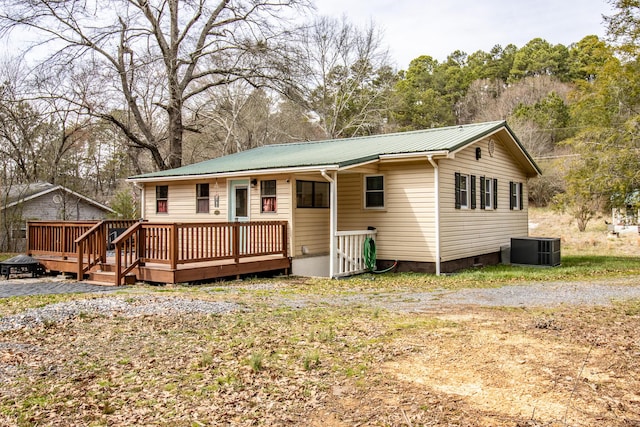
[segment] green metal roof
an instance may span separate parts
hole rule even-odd
[[[445,151],[451,152],[463,147],[503,127],[507,128],[536,170],[535,164],[509,129],[504,121],[496,121],[407,132],[321,141],[269,145],[193,164],[169,170],[160,171],[131,177],[130,180],[142,180],[150,178],[191,176],[304,167],[336,166],[340,168],[378,159],[383,155]]]

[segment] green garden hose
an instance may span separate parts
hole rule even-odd
[[[396,260],[393,265],[386,269],[382,270],[376,270],[376,248],[374,239],[370,237],[366,237],[364,242],[363,249],[363,255],[366,267],[373,273],[378,273],[376,274],[385,273],[390,271],[398,265]]]

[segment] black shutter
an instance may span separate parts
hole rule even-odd
[[[513,210],[515,206],[515,199],[514,194],[515,196],[515,191],[514,189],[515,183],[511,181],[510,182],[509,189],[510,209],[511,210]]]
[[[485,177],[481,175],[480,180],[480,206],[481,210],[486,208],[485,195]]]
[[[459,209],[461,208],[460,185],[461,178],[460,177],[460,173],[456,172],[455,175],[455,209]]]
[[[519,202],[519,209],[522,210],[523,210],[523,183],[518,183]]]
[[[498,208],[498,181],[499,180],[495,179],[493,181],[493,208],[496,209]]]
[[[472,174],[471,179],[471,190],[470,194],[471,200],[471,209],[475,209],[476,207],[476,176]]]

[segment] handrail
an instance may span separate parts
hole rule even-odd
[[[121,285],[124,277],[137,266],[141,264],[141,243],[145,239],[139,235],[144,223],[139,222],[130,227],[112,242],[115,247],[115,260],[116,264],[115,271],[116,276],[115,281],[116,286]]]
[[[107,258],[107,244],[109,227],[118,226],[118,225],[129,228],[135,220],[117,220],[103,220],[98,223],[88,230],[75,240],[77,251],[77,276],[79,280],[83,277],[85,273],[95,266],[102,262],[106,262]],[[88,258],[85,265],[85,253]]]
[[[78,280],[82,279],[85,272],[100,262],[106,260],[106,245],[95,245],[99,247],[94,247],[93,243],[95,239],[95,235],[104,230],[105,221],[103,220],[92,227],[75,240],[77,251],[77,276]],[[87,265],[85,268],[84,264],[84,255],[85,243],[89,246]],[[96,243],[100,241],[98,238]]]

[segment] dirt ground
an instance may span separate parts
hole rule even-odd
[[[442,325],[434,330],[418,331],[395,342],[392,351],[399,354],[376,367],[375,381],[365,387],[343,387],[335,390],[325,409],[315,416],[315,425],[334,426],[367,425],[490,426],[640,426],[640,343],[637,332],[640,327],[640,317],[634,309],[565,309],[547,312],[523,310],[496,310],[468,307],[458,307],[436,314]]]

